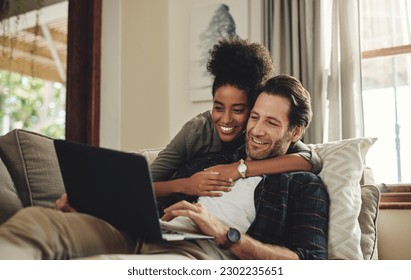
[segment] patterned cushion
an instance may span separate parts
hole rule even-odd
[[[361,230],[358,219],[361,208],[361,195],[360,182],[363,172],[366,153],[376,140],[376,138],[354,138],[320,144],[310,144],[315,150],[323,161],[323,169],[319,175],[323,180],[329,193],[330,199],[329,249],[329,259],[364,259],[361,247]]]

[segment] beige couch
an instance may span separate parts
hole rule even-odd
[[[0,136],[0,224],[5,221],[21,208],[32,206],[41,206],[54,208],[54,202],[61,194],[65,192],[56,156],[52,139],[32,132],[21,130],[15,130],[5,135]],[[364,259],[377,259],[377,215],[380,195],[378,189],[372,183],[372,177],[370,170],[366,170],[361,182],[361,195],[362,201],[360,214],[358,219],[361,230],[361,249]],[[157,156],[159,149],[141,151],[150,163]],[[350,239],[350,236],[346,236],[345,239]]]

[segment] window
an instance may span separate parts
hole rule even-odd
[[[0,65],[0,136],[14,129],[28,129],[55,138],[65,138],[66,79],[67,35],[67,20],[68,2],[63,0],[53,0],[46,3],[21,3],[11,2],[2,13],[0,24],[0,50],[1,54]]]
[[[367,154],[367,163],[373,170],[376,183],[397,184],[411,184],[411,122],[411,69],[411,2],[404,0],[360,0],[361,45],[362,53],[362,77],[365,131],[366,136],[378,137],[377,141]]]
[[[102,4],[102,0],[45,0],[43,1],[29,1],[23,2],[29,6],[33,6],[30,4],[43,4],[46,6],[53,3],[68,4],[67,33],[67,77],[66,84],[67,92],[65,132],[65,139],[99,146],[100,100],[101,36]],[[10,1],[21,8],[20,1]],[[57,11],[53,10],[52,17],[56,16]]]

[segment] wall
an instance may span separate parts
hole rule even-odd
[[[102,21],[102,40],[101,79],[101,98],[100,131],[100,146],[118,149],[121,147],[121,134],[120,127],[121,119],[120,115],[121,109],[120,105],[122,96],[121,91],[122,89],[120,80],[121,76],[121,27],[121,5],[122,1],[117,1],[103,0]]]
[[[102,49],[101,118],[101,146],[125,150],[134,150],[143,148],[164,146],[168,142],[169,132],[169,117],[168,52],[168,0],[141,0],[137,1],[131,0],[103,0]]]
[[[189,39],[190,13],[194,5],[198,5],[214,3],[221,3],[221,0],[175,0],[170,1],[169,10],[169,58],[170,112],[169,122],[170,132],[170,139],[178,132],[183,124],[188,120],[199,113],[211,109],[212,102],[190,102],[189,97],[188,85],[189,72],[188,68],[189,62]],[[258,0],[248,1],[250,22],[248,34],[251,41],[261,42],[261,18],[260,14],[261,6],[261,1]]]
[[[410,239],[411,235],[411,210],[404,210],[384,209],[379,211],[378,224],[378,242],[379,258],[387,260],[398,260],[402,259],[407,260],[411,260],[411,243]]]

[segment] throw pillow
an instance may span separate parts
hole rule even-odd
[[[358,218],[361,230],[361,246],[363,254],[365,260],[373,260],[378,259],[377,240],[377,219],[379,210],[380,192],[379,188],[374,185],[362,185],[361,188],[361,196],[362,202],[360,214]]]
[[[1,158],[0,159],[0,204],[1,208],[0,215],[0,224],[7,220],[11,216],[16,212],[23,207],[21,202],[17,194],[12,180],[8,171]]]
[[[14,130],[0,137],[0,156],[7,168],[14,183],[19,197],[25,207],[34,205],[55,208],[55,201],[65,190],[59,166],[52,139],[39,134],[23,130]]]
[[[361,231],[358,219],[361,208],[361,191],[359,183],[363,173],[365,157],[369,149],[375,142],[377,138],[356,138],[337,141],[333,141],[321,144],[309,144],[317,153],[323,162],[323,168],[319,175],[322,179],[328,190],[330,199],[329,226],[329,259],[363,259],[363,254],[361,248]]]

